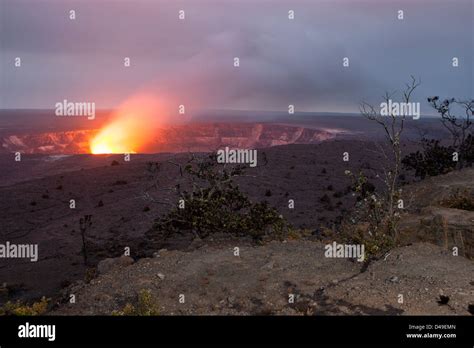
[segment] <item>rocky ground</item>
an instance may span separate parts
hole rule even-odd
[[[402,220],[403,237],[406,242],[428,241],[451,250],[455,246],[462,255],[474,260],[474,208],[473,204],[474,200],[474,169],[465,169],[460,171],[456,171],[443,175],[426,179],[419,182],[406,186],[403,194],[406,199],[409,214],[405,214]]]
[[[0,156],[3,169],[0,174],[0,240],[16,243],[37,243],[39,247],[39,261],[34,263],[22,260],[0,260],[0,278],[9,288],[9,297],[23,299],[54,295],[67,284],[79,279],[84,279],[87,269],[83,264],[81,235],[78,221],[86,214],[92,215],[92,225],[87,232],[89,262],[92,267],[105,258],[121,256],[125,247],[131,248],[131,256],[135,258],[153,254],[155,246],[148,244],[145,236],[156,218],[165,213],[178,202],[172,191],[164,189],[174,187],[179,176],[179,169],[174,163],[185,164],[189,158],[187,154],[158,154],[154,155],[133,155],[130,162],[125,162],[122,155],[105,156],[80,155],[68,157],[25,155],[21,162],[14,162],[12,155]],[[248,169],[246,177],[239,178],[239,187],[254,201],[266,200],[297,228],[308,229],[316,234],[320,225],[332,225],[336,219],[353,206],[354,200],[347,188],[351,183],[344,170],[348,168],[355,170],[360,167],[373,168],[379,160],[376,155],[367,156],[368,143],[358,141],[332,141],[319,144],[279,146],[261,150],[258,155],[260,163],[257,167]],[[170,239],[157,248],[184,249],[193,239],[179,237]],[[151,175],[148,169],[147,162],[162,162],[161,170],[155,175]],[[343,162],[341,154],[346,151],[351,151],[351,162]],[[295,209],[288,209],[288,199],[294,199]],[[75,209],[70,208],[70,199],[75,199]],[[154,202],[147,198],[146,193],[160,202]],[[7,298],[0,294],[0,303]],[[327,194],[328,201],[321,200]],[[154,186],[157,181],[158,189]]]
[[[344,259],[328,258],[324,256],[324,245],[317,242],[302,241],[272,242],[258,247],[241,246],[237,257],[234,252],[237,245],[216,248],[205,244],[191,252],[161,250],[152,258],[144,258],[133,264],[131,259],[124,257],[99,263],[100,275],[88,284],[80,282],[64,291],[65,298],[74,293],[77,302],[60,305],[52,314],[67,315],[107,315],[123,309],[127,303],[137,305],[137,295],[144,290],[149,290],[160,314],[165,315],[195,314],[268,315],[397,315],[401,314],[422,315],[469,315],[469,305],[474,305],[474,263],[460,256],[455,256],[432,244],[420,243],[392,250],[385,258],[373,263],[365,270],[360,263]],[[440,304],[441,297],[448,303]],[[289,300],[294,294],[294,302]]]
[[[124,162],[122,156],[82,156],[60,157],[26,155],[19,164],[9,156],[0,157],[2,165],[0,195],[0,238],[15,243],[39,243],[39,259],[37,263],[21,260],[0,260],[0,303],[10,300],[31,300],[45,295],[57,301],[60,294],[65,298],[71,294],[76,294],[77,304],[62,304],[52,313],[63,314],[108,314],[136,301],[140,290],[149,289],[159,305],[161,314],[458,314],[469,314],[468,307],[473,302],[474,213],[470,210],[454,208],[448,202],[460,191],[467,197],[474,197],[474,170],[467,169],[403,186],[406,208],[402,220],[402,240],[407,247],[396,249],[385,259],[372,264],[363,273],[361,263],[323,257],[323,245],[318,242],[322,226],[330,227],[354,206],[355,199],[348,187],[351,183],[344,171],[363,169],[376,185],[375,169],[380,162],[380,155],[370,149],[371,143],[353,140],[335,140],[319,144],[280,146],[259,150],[259,167],[249,169],[246,176],[238,180],[239,187],[254,201],[267,200],[295,227],[309,233],[309,240],[275,242],[259,246],[237,240],[194,241],[190,238],[174,238],[161,245],[152,244],[147,236],[154,219],[165,213],[169,207],[146,199],[147,192],[159,200],[175,204],[177,199],[168,191],[158,191],[152,187],[157,179],[161,188],[176,184],[178,169],[174,163],[187,163],[187,154],[135,155],[130,162]],[[92,214],[93,225],[87,232],[89,267],[84,267],[79,221],[85,214]],[[163,163],[160,172],[153,178],[147,169],[150,161]],[[123,254],[125,247],[130,247],[132,259],[114,259]],[[342,162],[342,154],[345,150],[351,153],[350,162]],[[95,267],[101,273],[86,285],[82,280],[92,278]],[[441,306],[437,303],[441,294],[450,300]],[[240,247],[240,258],[232,255],[235,246]],[[294,199],[295,209],[288,209],[288,199]],[[288,303],[289,293],[296,296],[296,303]],[[70,199],[76,199],[76,209],[70,209]],[[185,304],[178,303],[180,293],[185,295]],[[109,266],[117,263],[123,265],[112,271]],[[459,248],[459,256],[453,256],[453,247]],[[153,253],[163,248],[158,257],[150,258]],[[399,295],[403,295],[403,303],[398,303]]]
[[[139,292],[149,289],[161,315],[191,314],[229,314],[336,315],[340,314],[367,315],[465,315],[474,314],[474,268],[473,255],[474,213],[469,210],[451,207],[460,193],[469,203],[474,195],[474,170],[466,169],[405,186],[403,190],[407,205],[402,221],[402,240],[407,246],[394,249],[383,258],[373,262],[366,268],[360,263],[350,260],[324,257],[324,245],[319,242],[305,240],[274,242],[261,246],[244,245],[236,241],[222,245],[218,243],[206,244],[202,241],[194,242],[189,251],[175,251],[161,250],[152,258],[142,259],[135,263],[129,258],[110,259],[99,263],[100,276],[87,284],[80,282],[63,291],[65,299],[73,292],[78,300],[75,304],[68,303],[60,305],[53,314],[110,314],[123,308],[129,303],[136,305]],[[235,246],[240,249],[239,257],[234,255]],[[185,303],[180,303],[180,295],[185,297]],[[291,295],[295,296],[294,304],[289,301]],[[459,253],[453,253],[455,246]]]

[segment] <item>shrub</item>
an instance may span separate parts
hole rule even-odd
[[[417,151],[406,156],[402,161],[405,169],[410,170],[415,170],[415,176],[423,179],[427,176],[435,176],[444,174],[455,169],[457,163],[453,161],[453,153],[455,152],[455,148],[451,146],[442,146],[439,140],[429,139],[422,139],[423,151]]]
[[[177,185],[178,195],[182,199],[181,207],[175,207],[167,214],[155,220],[152,230],[160,233],[165,238],[176,233],[191,233],[200,238],[204,238],[212,234],[222,232],[237,236],[250,236],[255,240],[260,240],[266,236],[280,238],[287,231],[289,226],[277,210],[269,206],[267,202],[252,202],[233,182],[233,177],[243,174],[243,167],[237,166],[229,169],[225,167],[219,168],[214,156],[210,156],[208,159],[195,165],[189,164],[185,167],[183,175],[187,176],[191,181],[191,188],[189,192],[182,189],[182,185]]]
[[[440,202],[443,207],[458,209],[463,210],[474,211],[474,199],[473,195],[466,190],[460,191],[458,190],[450,197]]]
[[[474,115],[474,100],[458,100],[454,98],[442,100],[437,96],[428,98],[428,102],[439,113],[441,123],[451,136],[451,146],[441,146],[439,140],[431,139],[422,139],[423,151],[418,151],[409,155],[404,158],[403,163],[407,169],[415,170],[415,176],[422,178],[439,175],[453,170],[472,166],[474,162],[474,138],[472,134],[472,128],[473,124],[472,119]],[[458,160],[453,162],[453,153],[458,152]],[[461,114],[456,114],[458,110]]]
[[[43,314],[47,311],[49,299],[43,297],[39,302],[35,302],[30,305],[25,304],[20,301],[14,302],[9,301],[3,305],[0,309],[0,315],[28,316],[34,316]]]
[[[157,301],[152,294],[150,290],[144,289],[139,292],[136,305],[131,304],[127,303],[122,310],[118,311],[113,311],[111,315],[122,316],[154,316],[159,315],[159,307]]]
[[[287,238],[289,240],[299,240],[304,239],[310,237],[313,233],[314,232],[308,229],[291,229],[288,231]]]
[[[371,260],[380,258],[395,246],[395,242],[393,238],[387,233],[380,231],[374,234],[370,232],[370,226],[362,224],[358,226],[352,233],[350,237],[349,236],[350,243],[360,244],[364,245],[365,260],[369,262]]]
[[[396,245],[397,239],[397,228],[400,217],[399,212],[388,213],[390,204],[387,197],[376,192],[374,185],[370,184],[366,176],[361,171],[357,176],[347,170],[346,174],[349,175],[353,182],[352,189],[358,195],[356,205],[350,216],[346,217],[342,223],[340,229],[342,239],[346,242],[360,244],[364,244],[365,248],[366,260],[369,261],[380,257]],[[398,199],[399,191],[395,191],[394,200]]]
[[[357,177],[349,171],[346,171],[346,175],[350,176],[353,182],[352,185],[346,188],[347,193],[352,191],[358,194],[357,202],[374,194],[376,189],[374,184],[371,183],[362,171],[360,171]]]

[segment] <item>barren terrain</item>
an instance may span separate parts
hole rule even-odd
[[[111,268],[88,284],[79,283],[67,290],[64,295],[75,293],[78,302],[61,306],[52,314],[71,315],[85,315],[110,314],[114,311],[119,311],[128,303],[136,304],[139,291],[150,290],[161,314],[166,315],[193,314],[256,315],[398,315],[402,314],[421,315],[469,315],[468,306],[474,302],[474,263],[462,257],[455,257],[440,248],[430,244],[417,244],[393,250],[387,257],[372,264],[365,270],[361,270],[361,264],[344,259],[325,258],[323,245],[317,242],[299,241],[290,241],[285,243],[274,242],[258,247],[241,247],[240,256],[234,256],[232,245],[217,248],[204,245],[191,252],[161,250],[154,258],[141,259],[133,265]],[[441,295],[450,297],[446,305],[438,304]],[[295,295],[295,303],[289,303],[289,295]],[[185,295],[183,304],[178,301],[181,294]],[[403,295],[403,303],[399,303],[399,295]]]
[[[13,135],[14,127],[6,124],[2,132],[3,152],[0,156],[0,240],[18,244],[33,243],[39,245],[39,260],[3,259],[0,263],[0,303],[10,300],[32,300],[47,296],[60,305],[55,314],[109,314],[134,301],[141,290],[150,289],[160,306],[160,313],[170,314],[466,314],[474,301],[473,292],[474,212],[451,208],[444,202],[458,192],[474,195],[474,170],[469,169],[425,180],[417,183],[408,174],[403,189],[406,207],[402,220],[402,247],[366,267],[359,263],[340,259],[329,259],[322,256],[327,229],[332,229],[351,214],[356,198],[350,188],[351,182],[345,171],[364,172],[377,188],[383,184],[377,173],[384,161],[376,142],[380,135],[372,127],[371,139],[359,137],[359,123],[348,117],[323,122],[317,127],[303,117],[292,123],[282,117],[278,126],[264,123],[235,123],[224,126],[209,122],[200,126],[174,126],[166,131],[167,142],[163,142],[159,154],[132,154],[129,162],[121,155],[81,155],[91,131],[81,128],[69,134],[67,129],[49,132]],[[194,151],[199,156],[226,145],[247,148],[258,148],[258,166],[246,170],[245,175],[236,179],[241,190],[253,201],[267,201],[296,229],[304,232],[304,239],[256,245],[249,240],[221,236],[200,240],[186,234],[174,235],[166,240],[157,240],[151,228],[155,219],[166,213],[179,200],[172,188],[179,182],[179,165],[185,165]],[[86,234],[88,264],[84,265],[79,220],[86,215],[92,215],[92,224]],[[76,305],[64,305],[64,300],[72,293],[79,295]],[[447,305],[439,305],[437,301],[444,293],[451,298]],[[405,153],[411,152],[415,144],[407,140],[403,148]],[[180,293],[186,294],[186,305],[179,304],[176,299]],[[296,294],[296,304],[287,303],[289,293]],[[232,250],[237,246],[241,249],[241,257],[233,257]],[[159,164],[159,172],[150,172],[150,163]],[[23,152],[21,161],[15,161],[13,151]],[[117,259],[130,247],[130,258]],[[350,152],[350,161],[343,161],[343,152]],[[459,248],[459,256],[453,256],[452,247]],[[404,297],[403,304],[396,302],[401,293]],[[289,208],[289,199],[294,201],[294,209]],[[118,264],[123,266],[113,269],[108,266]]]

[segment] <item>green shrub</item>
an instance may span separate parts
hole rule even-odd
[[[159,307],[157,301],[153,296],[150,290],[144,289],[139,292],[136,304],[135,305],[127,303],[122,310],[118,311],[113,311],[111,315],[120,316],[154,316],[159,315]]]
[[[429,103],[439,114],[441,123],[451,136],[451,146],[445,146],[441,145],[439,140],[431,139],[422,139],[423,150],[410,154],[403,159],[404,167],[410,170],[415,170],[415,176],[420,177],[422,179],[428,176],[434,176],[446,173],[455,169],[460,169],[466,167],[471,167],[474,163],[474,138],[472,134],[472,126],[474,125],[472,118],[474,115],[474,100],[461,100],[453,98],[442,100],[437,96],[427,98]],[[458,160],[453,162],[453,153],[458,152]]]
[[[0,309],[0,315],[29,316],[35,316],[44,314],[48,308],[48,302],[51,300],[44,297],[38,302],[35,302],[30,305],[20,302],[22,301],[13,302],[9,301],[3,305]]]
[[[456,167],[456,163],[453,159],[453,153],[456,151],[454,147],[450,146],[442,146],[439,140],[429,139],[422,139],[423,151],[417,151],[406,156],[402,161],[405,169],[415,171],[415,176],[423,179],[428,176],[435,176],[447,173],[455,169]]]
[[[244,167],[238,166],[228,169],[224,166],[218,166],[214,156],[210,156],[208,159],[195,165],[189,164],[185,167],[183,175],[187,176],[191,181],[191,191],[182,190],[181,185],[177,185],[178,193],[184,203],[184,207],[178,205],[165,215],[155,220],[152,230],[157,232],[165,238],[176,233],[191,233],[200,238],[204,238],[215,233],[226,233],[236,236],[250,236],[255,240],[260,240],[265,237],[271,237],[280,238],[288,229],[288,225],[281,215],[265,201],[254,203],[245,195],[233,181],[233,177],[241,175],[244,171]]]
[[[369,182],[367,178],[362,171],[356,175],[349,171],[345,171],[352,181],[352,190],[357,196],[357,200],[354,208],[351,213],[343,218],[339,231],[339,235],[343,242],[361,244],[365,245],[365,254],[367,262],[381,257],[392,248],[397,245],[398,225],[400,218],[399,212],[389,213],[390,204],[386,196],[377,192],[375,186]],[[399,192],[397,191],[394,196],[395,201],[399,198]]]
[[[474,211],[474,198],[472,194],[466,190],[460,191],[458,190],[450,197],[440,202],[443,207],[458,209],[463,210]]]

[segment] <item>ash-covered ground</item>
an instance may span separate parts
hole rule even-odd
[[[12,153],[0,154],[0,235],[2,240],[20,244],[39,244],[38,262],[16,259],[3,259],[0,264],[1,302],[18,299],[31,300],[46,296],[56,303],[55,312],[62,314],[110,314],[135,298],[142,289],[149,289],[160,304],[162,314],[404,314],[466,314],[474,299],[472,273],[474,217],[472,212],[444,207],[441,200],[459,189],[473,191],[473,170],[466,170],[415,183],[410,174],[406,175],[404,188],[413,200],[402,220],[402,232],[408,248],[394,249],[391,256],[365,267],[351,260],[323,259],[324,230],[333,229],[353,210],[356,199],[351,189],[352,182],[345,172],[363,170],[374,185],[379,188],[383,183],[377,175],[385,162],[377,142],[381,137],[376,131],[362,137],[355,128],[335,134],[333,125],[327,124],[325,129],[333,129],[333,136],[312,141],[313,135],[297,143],[274,146],[259,136],[258,167],[246,169],[245,175],[236,179],[240,190],[254,202],[267,201],[296,229],[306,232],[303,240],[277,241],[257,245],[249,239],[219,235],[200,240],[189,234],[178,234],[157,242],[152,226],[155,219],[166,214],[179,199],[171,189],[180,179],[179,165],[186,166],[192,153],[132,154],[129,162],[121,155],[53,154],[23,154],[21,161],[16,162]],[[91,225],[86,234],[88,265],[84,265],[80,219],[91,214]],[[188,306],[178,307],[174,298],[176,292],[188,293]],[[72,291],[82,299],[75,305],[61,306]],[[416,140],[407,140],[402,148],[407,154],[417,147]],[[298,295],[298,304],[285,304],[285,298],[292,292]],[[451,299],[449,306],[438,305],[439,296],[448,294]],[[462,245],[460,256],[449,256],[452,245]],[[243,257],[234,259],[231,254],[235,246],[242,248]],[[402,292],[406,297],[405,305],[398,304],[396,296]],[[150,172],[150,163],[161,163],[159,172]],[[222,144],[222,138],[211,138],[213,148]],[[129,247],[130,258],[118,260]],[[350,153],[350,161],[343,161],[344,152]],[[294,208],[290,210],[288,202],[294,200]],[[255,126],[246,126],[255,135]]]

